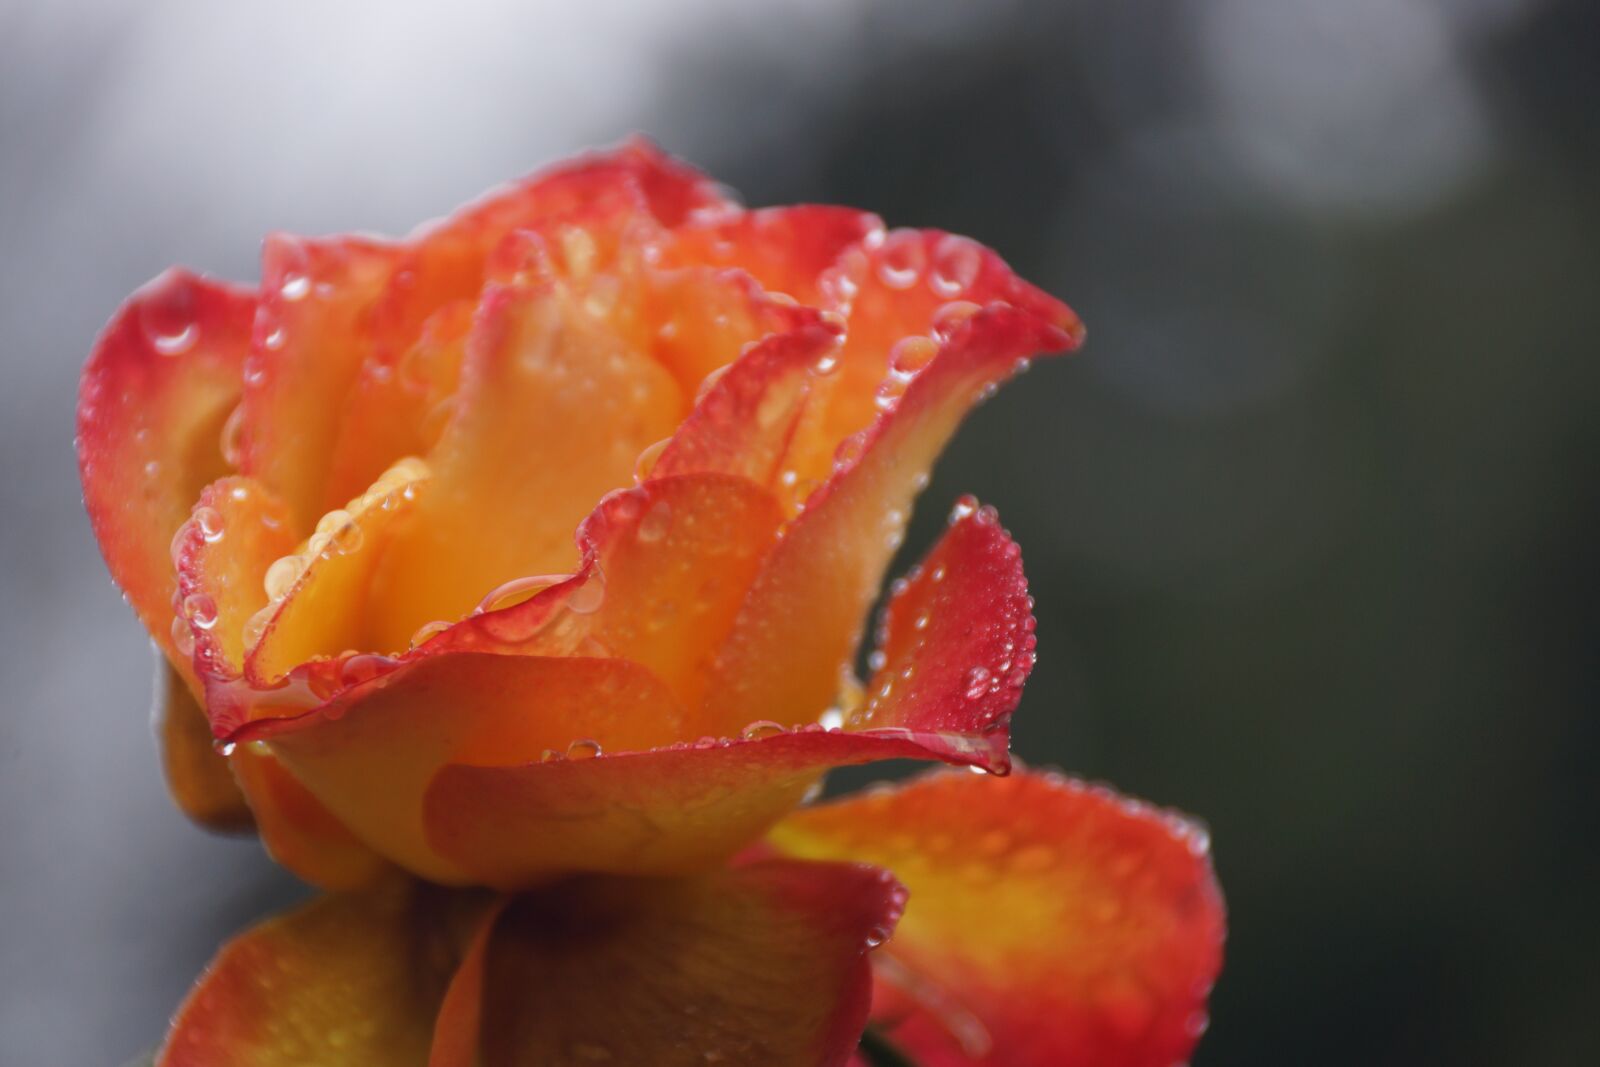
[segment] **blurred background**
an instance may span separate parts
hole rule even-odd
[[[188,825],[166,799],[147,722],[150,651],[107,577],[82,513],[70,439],[75,377],[98,328],[129,290],[173,262],[246,280],[266,230],[403,232],[494,184],[573,151],[640,129],[761,203],[835,200],[974,235],[1080,311],[1091,330],[1081,357],[1041,367],[976,413],[936,475],[905,551],[920,555],[960,491],[994,502],[1023,547],[1039,608],[1041,660],[1015,725],[1017,751],[1208,819],[1232,915],[1229,959],[1195,1065],[1600,1064],[1600,728],[1595,717],[1600,353],[1600,5],[1588,0],[1140,0],[461,3],[405,16],[388,4],[0,3],[0,556],[0,667],[9,696],[0,732],[0,1060],[23,1067],[115,1065],[146,1049],[222,937],[303,893],[249,841],[212,837]]]

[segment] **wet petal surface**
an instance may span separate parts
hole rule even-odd
[[[777,827],[769,840],[783,853],[799,857],[883,864],[907,884],[912,902],[877,971],[873,1025],[917,1063],[945,1067],[980,1063],[1013,1067],[1166,1067],[1185,1060],[1205,1026],[1205,1003],[1221,962],[1224,914],[1202,827],[1176,816],[1054,774],[1020,773],[1008,779],[984,779],[946,772],[798,812]]]

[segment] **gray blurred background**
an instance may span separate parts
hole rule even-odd
[[[1600,5],[1588,0],[1104,0],[1100,2],[457,2],[409,15],[389,3],[0,3],[0,558],[0,667],[10,702],[0,720],[0,1061],[25,1067],[116,1065],[146,1047],[223,936],[302,893],[250,843],[192,829],[167,802],[147,724],[150,652],[103,570],[81,511],[70,437],[75,376],[98,328],[128,291],[173,262],[247,280],[265,231],[405,230],[496,183],[574,150],[641,129],[742,191],[750,203],[841,201],[978,236],[1083,314],[1092,340],[1075,362],[1043,366],[978,412],[938,472],[905,551],[920,554],[959,491],[992,500],[1022,544],[1039,605],[1041,661],[1016,723],[1018,751],[1209,819],[1233,919],[1228,961],[1196,1066],[1600,1063],[1600,865],[1595,656],[1600,267]]]

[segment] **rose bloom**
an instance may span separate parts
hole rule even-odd
[[[171,789],[184,811],[211,828],[255,828],[274,858],[329,894],[228,944],[179,1010],[158,1062],[175,1066],[866,1063],[1170,1067],[1194,1047],[1220,960],[1224,917],[1202,830],[1187,820],[1053,774],[1010,773],[1009,720],[1035,657],[1034,622],[1018,550],[990,509],[964,497],[926,560],[892,585],[864,686],[851,672],[863,625],[932,463],[966,411],[1036,354],[1071,350],[1083,337],[1077,317],[972,240],[932,230],[887,230],[873,214],[822,205],[745,211],[696,171],[632,142],[504,188],[406,239],[268,237],[258,288],[169,271],[135,294],[106,327],[83,375],[78,427],[84,498],[109,567],[165,657],[158,727]],[[828,769],[895,757],[959,767],[834,803],[805,805]]]

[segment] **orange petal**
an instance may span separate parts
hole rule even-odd
[[[846,448],[828,482],[813,495],[761,571],[719,661],[707,699],[739,707],[765,709],[766,716],[783,722],[813,720],[831,700],[840,670],[851,662],[865,612],[877,592],[889,560],[899,544],[912,501],[939,451],[984,389],[1012,373],[1019,362],[1036,351],[1062,348],[1070,339],[1033,315],[997,305],[968,319],[925,366],[912,375],[903,395],[888,405],[883,418]]]
[[[156,727],[167,784],[176,804],[187,816],[208,829],[224,832],[248,832],[255,826],[251,811],[230,769],[228,759],[215,750],[213,734],[203,710],[174,668],[164,661],[158,664],[157,691],[155,701]]]
[[[562,755],[576,742],[584,754],[589,744],[625,749],[668,743],[681,727],[682,713],[664,686],[642,667],[620,660],[459,653],[427,656],[355,688],[300,720],[266,720],[255,725],[282,761],[333,812],[379,852],[412,871],[437,882],[457,885],[479,881],[430,847],[423,830],[424,791],[438,770],[452,761],[480,764],[537,760],[547,751]],[[549,848],[560,859],[560,842],[506,842],[507,847]]]
[[[546,259],[550,271],[573,281],[586,281],[596,270],[609,269],[624,247],[641,251],[640,242],[658,240],[664,227],[678,225],[688,213],[721,209],[726,204],[714,183],[639,139],[615,149],[579,158],[498,190],[446,220],[424,227],[407,242],[407,252],[371,313],[372,343],[333,450],[327,508],[359,491],[399,457],[424,453],[436,438],[442,402],[453,394],[463,334],[461,308],[471,312],[486,281],[496,276],[494,259],[513,234],[554,249]]]
[[[277,862],[311,884],[328,891],[347,891],[369,886],[394,869],[357,838],[284,768],[266,746],[248,745],[236,747],[229,758],[235,775],[254,813],[264,847]]]
[[[833,307],[839,295],[828,288],[825,276],[846,249],[883,234],[883,222],[874,214],[849,208],[824,205],[801,205],[740,212],[685,225],[675,231],[663,257],[667,264],[698,264],[716,267],[735,267],[752,275],[767,292],[784,294],[812,307]]]
[[[82,376],[77,421],[77,448],[86,506],[111,573],[158,644],[192,685],[188,656],[176,653],[171,636],[175,582],[168,545],[204,486],[228,471],[219,444],[223,424],[241,394],[241,373],[256,307],[253,293],[171,269],[135,293],[112,318],[98,340]]]
[[[854,865],[767,861],[690,880],[646,882],[600,879],[570,883],[514,901],[497,927],[488,955],[483,1052],[484,1067],[602,1062],[672,1067],[717,1063],[791,1067],[836,1067],[848,1061],[866,1018],[871,985],[868,952],[890,935],[905,897],[886,873]]]
[[[243,471],[261,480],[289,505],[298,533],[308,532],[324,509],[333,450],[349,397],[365,360],[374,348],[374,310],[405,255],[404,245],[352,237],[313,240],[279,234],[268,237],[263,249],[261,311],[256,328],[254,346],[245,374]]]
[[[809,393],[816,365],[838,346],[839,328],[820,319],[791,331],[766,338],[737,360],[713,383],[669,442],[650,473],[653,477],[709,471],[737,474],[763,485],[778,487],[782,476],[780,468]]]
[[[383,474],[365,493],[323,516],[311,538],[297,552],[286,548],[270,566],[262,569],[273,596],[269,604],[264,593],[257,606],[262,612],[258,639],[246,664],[251,683],[260,687],[274,686],[294,668],[315,658],[336,656],[348,649],[388,652],[405,650],[384,647],[378,634],[386,628],[374,622],[368,609],[370,591],[377,569],[396,532],[417,508],[419,496],[428,490],[428,468],[418,459],[402,460]]]
[[[426,1063],[434,1018],[464,946],[495,913],[490,900],[479,894],[448,894],[417,884],[395,883],[371,893],[327,896],[239,935],[220,952],[179,1009],[157,1063],[160,1067],[367,1067]]]
[[[1082,339],[1083,327],[1070,308],[1018,278],[996,254],[970,239],[933,230],[895,230],[884,236],[880,230],[842,253],[823,285],[847,316],[848,330],[834,373],[819,385],[786,460],[802,487],[813,486],[828,477],[839,443],[877,421],[933,352],[975,311],[990,304],[1010,307],[1059,332],[1038,347],[1047,351],[1076,346]],[[1012,362],[1031,353],[1012,353]],[[804,501],[804,494],[796,494],[796,506]]]
[[[257,481],[235,475],[218,481],[205,488],[189,520],[181,526],[173,541],[173,554],[179,576],[177,611],[188,626],[195,670],[207,687],[207,710],[215,728],[219,725],[218,684],[240,676],[247,649],[246,622],[268,602],[262,579],[272,561],[288,552],[295,542],[289,509]]]
[[[1165,1067],[1186,1060],[1204,1026],[1207,995],[1220,967],[1224,924],[1223,903],[1208,860],[1205,832],[1187,820],[1053,774],[1022,773],[1001,781],[937,772],[906,785],[800,811],[778,826],[770,839],[783,854],[806,858],[884,864],[908,885],[912,900],[891,944],[881,954],[873,1016],[886,1038],[921,1065],[991,1064],[1009,1067]]]
[[[656,363],[625,345],[582,310],[569,306],[555,288],[493,288],[485,298],[466,359],[455,416],[430,459],[435,480],[404,530],[397,533],[374,589],[373,618],[380,623],[379,647],[404,647],[417,627],[432,620],[461,618],[490,590],[516,577],[571,570],[578,561],[570,533],[603,493],[629,480],[639,451],[675,427],[682,413],[678,387]]]

